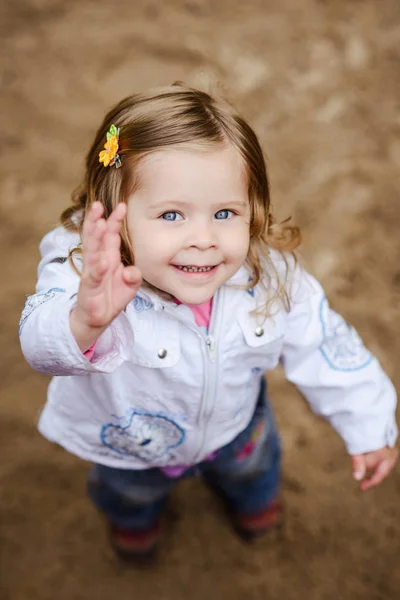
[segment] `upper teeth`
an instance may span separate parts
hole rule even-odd
[[[214,267],[212,266],[199,267],[191,266],[185,266],[177,265],[177,268],[184,271],[189,272],[205,272],[210,270]]]

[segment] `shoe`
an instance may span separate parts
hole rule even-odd
[[[282,503],[278,498],[270,503],[267,507],[254,513],[249,514],[231,513],[230,517],[235,530],[243,540],[250,541],[272,530],[279,529],[283,523],[283,507]]]
[[[115,525],[111,525],[110,533],[112,546],[119,557],[125,560],[143,560],[154,559],[161,532],[160,524],[158,521],[152,528],[144,530],[135,530],[122,528]]]

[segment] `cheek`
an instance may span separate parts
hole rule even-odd
[[[159,264],[168,262],[176,255],[176,237],[170,235],[157,229],[149,227],[144,227],[139,231],[137,231],[135,237],[132,237],[132,242],[135,259],[135,264],[140,268],[148,267],[152,266],[154,268]]]
[[[131,242],[135,259],[135,265],[141,269],[147,264],[151,263],[153,259],[153,255],[155,252],[155,244],[151,244],[149,240],[154,239],[149,233],[145,223],[141,223],[140,227],[136,224],[130,227],[130,232]]]
[[[250,240],[250,236],[248,226],[244,224],[232,231],[229,237],[229,244],[228,242],[229,249],[229,253],[234,257],[245,257],[247,256]]]

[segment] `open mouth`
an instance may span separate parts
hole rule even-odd
[[[217,265],[207,266],[200,266],[200,267],[192,265],[188,265],[184,266],[180,265],[174,265],[177,269],[185,272],[194,273],[202,273],[211,271],[216,268]]]

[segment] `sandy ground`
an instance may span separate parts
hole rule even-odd
[[[179,79],[211,89],[218,82],[254,126],[266,148],[276,211],[282,219],[292,214],[304,232],[303,254],[310,270],[323,282],[333,306],[355,325],[396,382],[400,385],[399,294],[400,82],[400,5],[398,0],[246,0],[93,1],[89,0],[3,0],[0,7],[1,146],[0,177],[1,326],[0,449],[0,600],[105,600],[110,598],[220,600],[394,600],[400,598],[400,478],[399,469],[383,486],[366,494],[360,493],[350,477],[349,461],[340,440],[325,423],[316,418],[279,372],[270,376],[271,388],[286,451],[284,485],[288,521],[281,537],[246,547],[233,536],[216,502],[196,479],[175,490],[169,536],[157,566],[151,571],[132,570],[118,563],[108,545],[102,520],[86,499],[84,491],[88,465],[44,441],[35,430],[36,418],[45,398],[47,379],[31,371],[20,355],[16,326],[25,296],[33,290],[40,237],[55,224],[82,172],[83,157],[105,109],[130,92]]]

